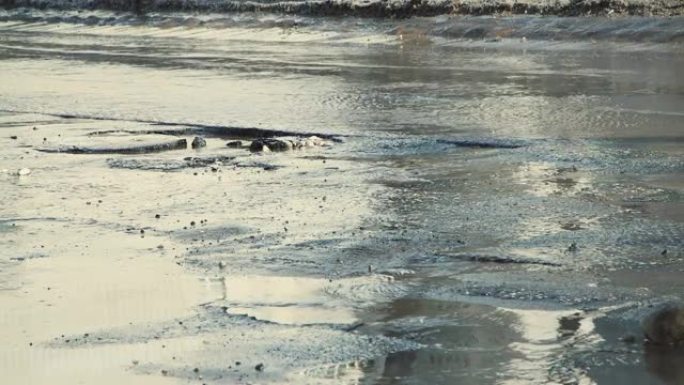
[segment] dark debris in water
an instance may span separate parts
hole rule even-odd
[[[441,139],[436,142],[443,144],[451,145],[459,147],[472,148],[495,149],[515,149],[528,146],[528,143],[519,140],[499,139]]]
[[[563,265],[561,263],[539,259],[535,259],[513,256],[490,255],[482,254],[450,254],[449,257],[475,262],[505,264],[526,264],[533,265],[552,266],[556,267]]]

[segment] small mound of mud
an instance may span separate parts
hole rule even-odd
[[[451,145],[459,147],[471,148],[494,149],[515,149],[527,146],[529,144],[524,141],[509,139],[496,139],[493,138],[489,139],[441,139],[437,141],[438,143]]]
[[[136,170],[165,171],[175,171],[190,168],[197,168],[210,167],[214,170],[221,166],[228,166],[242,168],[260,168],[268,171],[275,170],[283,167],[281,166],[263,162],[250,160],[238,161],[235,157],[231,156],[215,155],[216,156],[188,157],[182,159],[155,159],[143,158],[139,159],[123,158],[113,158],[107,159],[108,166],[112,168]]]
[[[557,262],[513,256],[490,255],[480,254],[454,254],[448,256],[454,258],[466,260],[474,262],[508,264],[525,264],[547,266],[562,266],[562,264]]]
[[[43,148],[37,149],[37,151],[49,153],[87,154],[143,154],[160,152],[174,150],[187,149],[187,139],[179,139],[174,141],[158,143],[134,144],[119,146],[105,146],[99,147],[77,146],[70,146],[54,148]]]

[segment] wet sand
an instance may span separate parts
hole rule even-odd
[[[336,20],[268,16],[157,15],[142,23],[132,16],[102,12],[57,16],[53,12],[3,13],[0,18],[0,306],[5,310],[0,318],[0,378],[6,383],[203,384],[265,383],[280,384],[444,384],[680,384],[684,375],[676,366],[682,351],[643,345],[640,323],[658,305],[682,300],[684,268],[682,93],[684,60],[677,24],[671,20],[488,19]],[[250,152],[248,142],[263,136],[300,140],[316,133],[327,143],[283,152]],[[184,140],[187,145],[152,153],[123,153],[111,150]],[[574,33],[553,38],[550,25],[563,26]],[[110,149],[95,153],[50,151],[75,148]],[[205,137],[207,147],[190,148],[195,136]],[[515,26],[511,34],[499,36],[505,24]],[[643,26],[638,36],[625,33],[635,25]],[[232,140],[243,140],[245,147],[227,147]],[[590,29],[598,40],[581,39]]]

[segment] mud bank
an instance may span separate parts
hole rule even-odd
[[[521,1],[503,0],[333,0],[317,0],[303,1],[297,0],[275,1],[259,0],[255,1],[235,0],[193,0],[189,1],[173,0],[4,0],[0,5],[7,7],[26,7],[44,9],[104,9],[122,11],[131,11],[139,13],[167,11],[210,12],[265,12],[313,16],[343,16],[404,18],[415,16],[429,16],[453,14],[464,15],[513,15],[602,16],[627,15],[650,16],[675,16],[684,14],[684,6],[681,1],[675,0],[528,0]]]

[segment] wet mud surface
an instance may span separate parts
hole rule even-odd
[[[678,29],[660,23],[654,44],[626,40],[618,20],[612,37],[592,42],[563,39],[506,37],[491,41],[502,22],[474,20],[471,28],[486,28],[473,38],[436,33],[438,19],[370,23],[353,19],[319,21],[303,19],[299,28],[282,27],[291,19],[213,19],[220,27],[178,24],[178,16],[148,24],[112,23],[122,15],[92,13],[101,23],[49,19],[48,13],[5,15],[0,23],[0,307],[0,373],[6,383],[253,384],[682,384],[681,348],[643,343],[642,321],[664,304],[681,302],[684,291],[684,129],[682,123],[684,51],[676,39]],[[538,28],[537,19],[510,19],[521,31]],[[184,146],[161,148],[157,144],[183,142]],[[198,135],[206,145],[191,146]]]

